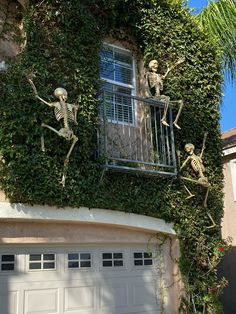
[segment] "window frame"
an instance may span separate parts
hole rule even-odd
[[[4,253],[0,254],[0,274],[2,275],[15,272],[17,271],[17,254],[13,253]],[[7,264],[11,264],[11,265],[13,264],[14,265],[14,269],[12,270],[2,270],[2,265],[6,265]],[[9,255],[14,256],[14,261],[2,261],[2,257],[4,256],[8,256]]]
[[[111,44],[111,43],[105,41],[102,45],[102,49],[105,46],[111,47],[114,54],[114,50],[118,50],[126,52],[130,52],[129,53],[132,59],[132,74],[133,72],[132,79],[132,84],[127,84],[113,80],[105,78],[100,74],[100,78],[102,82],[110,84],[113,86],[123,87],[131,90],[131,92],[130,96],[134,96],[137,94],[137,90],[136,85],[137,87],[136,72],[136,60],[131,50],[115,44]],[[113,119],[108,118],[108,122],[115,124],[126,125],[135,126],[137,122],[137,118],[136,101],[132,99],[132,123],[121,121],[118,119]],[[100,57],[100,64],[102,60]]]
[[[132,267],[135,269],[142,268],[149,269],[153,267],[154,265],[154,259],[153,252],[149,252],[142,250],[133,250],[132,253]],[[140,254],[141,252],[142,256],[142,257],[137,258],[136,259],[134,255],[135,253],[139,253]],[[135,265],[135,261],[137,260],[141,260],[142,261],[142,265]],[[147,265],[145,265],[145,260],[151,260],[152,262],[151,264]],[[144,254],[151,254],[151,256],[149,257],[145,257]]]
[[[29,253],[28,252],[26,261],[27,263],[27,271],[30,272],[52,271],[56,271],[57,269],[57,255],[56,253],[48,252],[31,252],[33,253]],[[54,268],[43,268],[43,264],[46,262],[54,262]],[[30,261],[30,255],[41,255],[41,259],[36,261]],[[30,263],[35,264],[35,263],[39,263],[41,264],[41,268],[35,269],[30,269]],[[54,255],[54,260],[45,260],[43,259],[43,255]]]
[[[66,253],[65,254],[65,267],[66,271],[77,271],[81,272],[88,271],[92,271],[94,268],[93,258],[93,254],[92,252],[84,251],[70,251]],[[79,265],[79,267],[75,267],[69,268],[69,266],[68,264],[70,260],[68,259],[68,255],[70,254],[78,254],[79,256],[78,260],[71,260],[74,261],[78,261]],[[82,254],[90,254],[90,260],[81,260],[84,261],[90,261],[90,267],[81,267],[80,264],[81,261],[80,256]]]
[[[102,250],[100,253],[100,269],[106,271],[113,270],[111,271],[118,270],[116,271],[123,270],[127,269],[126,262],[126,255],[124,251],[122,250]],[[114,266],[114,261],[116,260],[122,260],[123,264],[122,266]],[[112,261],[112,265],[110,266],[103,266],[103,260]],[[108,259],[105,259],[103,258],[103,254],[112,254],[112,258]],[[116,253],[120,253],[122,254],[122,258],[114,258],[114,254],[118,254]]]

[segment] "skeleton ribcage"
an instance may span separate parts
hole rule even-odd
[[[70,109],[66,108],[64,112],[62,109],[55,108],[54,112],[55,114],[55,116],[58,122],[60,119],[64,119],[67,120],[68,123],[72,122],[73,123],[77,122],[75,121],[75,117],[73,112],[72,110],[74,109]]]
[[[192,167],[195,172],[200,174],[201,176],[205,170],[205,167],[203,166],[201,158],[197,157],[199,156],[194,156],[193,158],[192,156],[191,165]]]

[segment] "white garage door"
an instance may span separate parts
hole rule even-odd
[[[0,248],[0,314],[96,314],[141,313],[156,314],[160,312],[159,287],[159,270],[157,258],[143,245],[130,246],[106,245],[98,247],[92,246],[76,245],[72,246],[55,246],[13,247],[6,246]]]

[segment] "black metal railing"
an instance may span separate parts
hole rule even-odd
[[[167,119],[169,126],[163,125],[161,121],[163,113],[164,105],[163,101],[158,101],[152,98],[144,98],[120,93],[109,90],[104,90],[101,98],[100,117],[99,144],[99,150],[100,156],[104,156],[105,159],[104,168],[150,174],[170,175],[172,176],[176,175],[176,164],[174,138],[172,120],[172,111],[170,106],[168,110]]]

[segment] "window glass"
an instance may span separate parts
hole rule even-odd
[[[15,255],[11,254],[4,254],[2,255],[1,256],[1,260],[0,258],[1,263],[0,270],[3,271],[14,271],[15,269]]]
[[[68,256],[68,264],[67,264],[69,269],[82,268],[90,268],[91,266],[91,253],[69,253]]]
[[[47,254],[49,253],[40,254],[36,253],[38,254],[30,254],[29,257],[29,270],[46,270],[55,269],[56,265],[55,264],[55,254]]]
[[[134,252],[133,254],[134,262],[134,266],[149,266],[153,265],[153,256],[151,252]]]
[[[116,252],[112,253],[103,253],[102,256],[102,266],[105,267],[122,267],[124,265],[123,260],[123,253],[121,252]]]
[[[118,123],[134,124],[134,100],[130,97],[124,95],[129,95],[131,96],[134,92],[134,81],[133,62],[133,58],[131,52],[108,44],[104,44],[101,51],[100,56],[101,59],[100,74],[103,81],[102,86],[104,100],[105,104],[102,108],[102,117],[105,113],[107,119],[114,123]],[[126,94],[121,96],[119,93]]]

